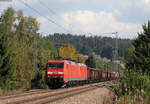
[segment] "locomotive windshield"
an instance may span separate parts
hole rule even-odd
[[[57,68],[61,69],[64,68],[64,63],[48,63],[48,68],[57,69]]]

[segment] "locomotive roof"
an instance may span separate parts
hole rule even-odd
[[[68,63],[72,65],[76,65],[76,63],[72,61],[67,60]]]
[[[49,60],[46,62],[63,62],[67,60],[65,60]]]
[[[79,66],[83,66],[86,67],[86,65],[82,63],[77,63],[81,65]]]
[[[80,64],[79,65],[81,66],[85,66],[86,68],[86,65],[82,63],[77,63],[73,61],[67,60],[48,60],[48,62],[65,62],[65,61],[72,65]]]

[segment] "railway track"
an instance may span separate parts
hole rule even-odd
[[[6,96],[10,96],[18,94],[26,93],[30,92],[34,92],[37,91],[37,89],[32,89],[34,90],[25,90],[18,92],[14,93],[2,94],[1,93],[0,98]],[[38,89],[38,90],[42,90],[43,89]]]
[[[26,96],[33,94],[43,93],[47,92],[51,92],[48,90],[43,90],[45,89],[41,90],[37,89],[39,90],[34,90],[28,91],[21,93],[13,94],[2,96],[0,96],[0,101],[3,100],[17,97]]]
[[[100,82],[102,83],[88,84],[90,85],[81,86],[70,88],[61,89],[55,90],[47,90],[43,91],[45,90],[40,91],[21,94],[16,95],[12,96],[7,96],[6,98],[6,96],[2,98],[1,96],[0,99],[0,104],[45,104],[57,101],[58,100],[59,100],[69,97],[79,94],[89,91],[94,90],[100,87],[106,86],[110,86],[110,82]]]

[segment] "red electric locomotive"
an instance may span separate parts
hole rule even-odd
[[[59,87],[65,84],[71,86],[71,85],[79,83],[87,80],[87,69],[86,65],[66,60],[48,60],[46,67],[46,81],[47,85],[51,88],[54,88]]]

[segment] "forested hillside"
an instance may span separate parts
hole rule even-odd
[[[68,44],[72,44],[75,45],[77,49],[80,54],[87,54],[87,55],[94,52],[95,54],[100,55],[103,57],[108,57],[106,58],[112,59],[112,55],[115,48],[115,40],[116,40],[115,38],[107,37],[95,36],[91,36],[87,37],[83,35],[77,36],[79,35],[63,34],[55,33],[55,34],[47,36],[45,37],[57,45],[64,45],[70,43]],[[129,46],[131,40],[127,39],[118,39],[118,48],[119,56],[124,56],[126,50]]]

